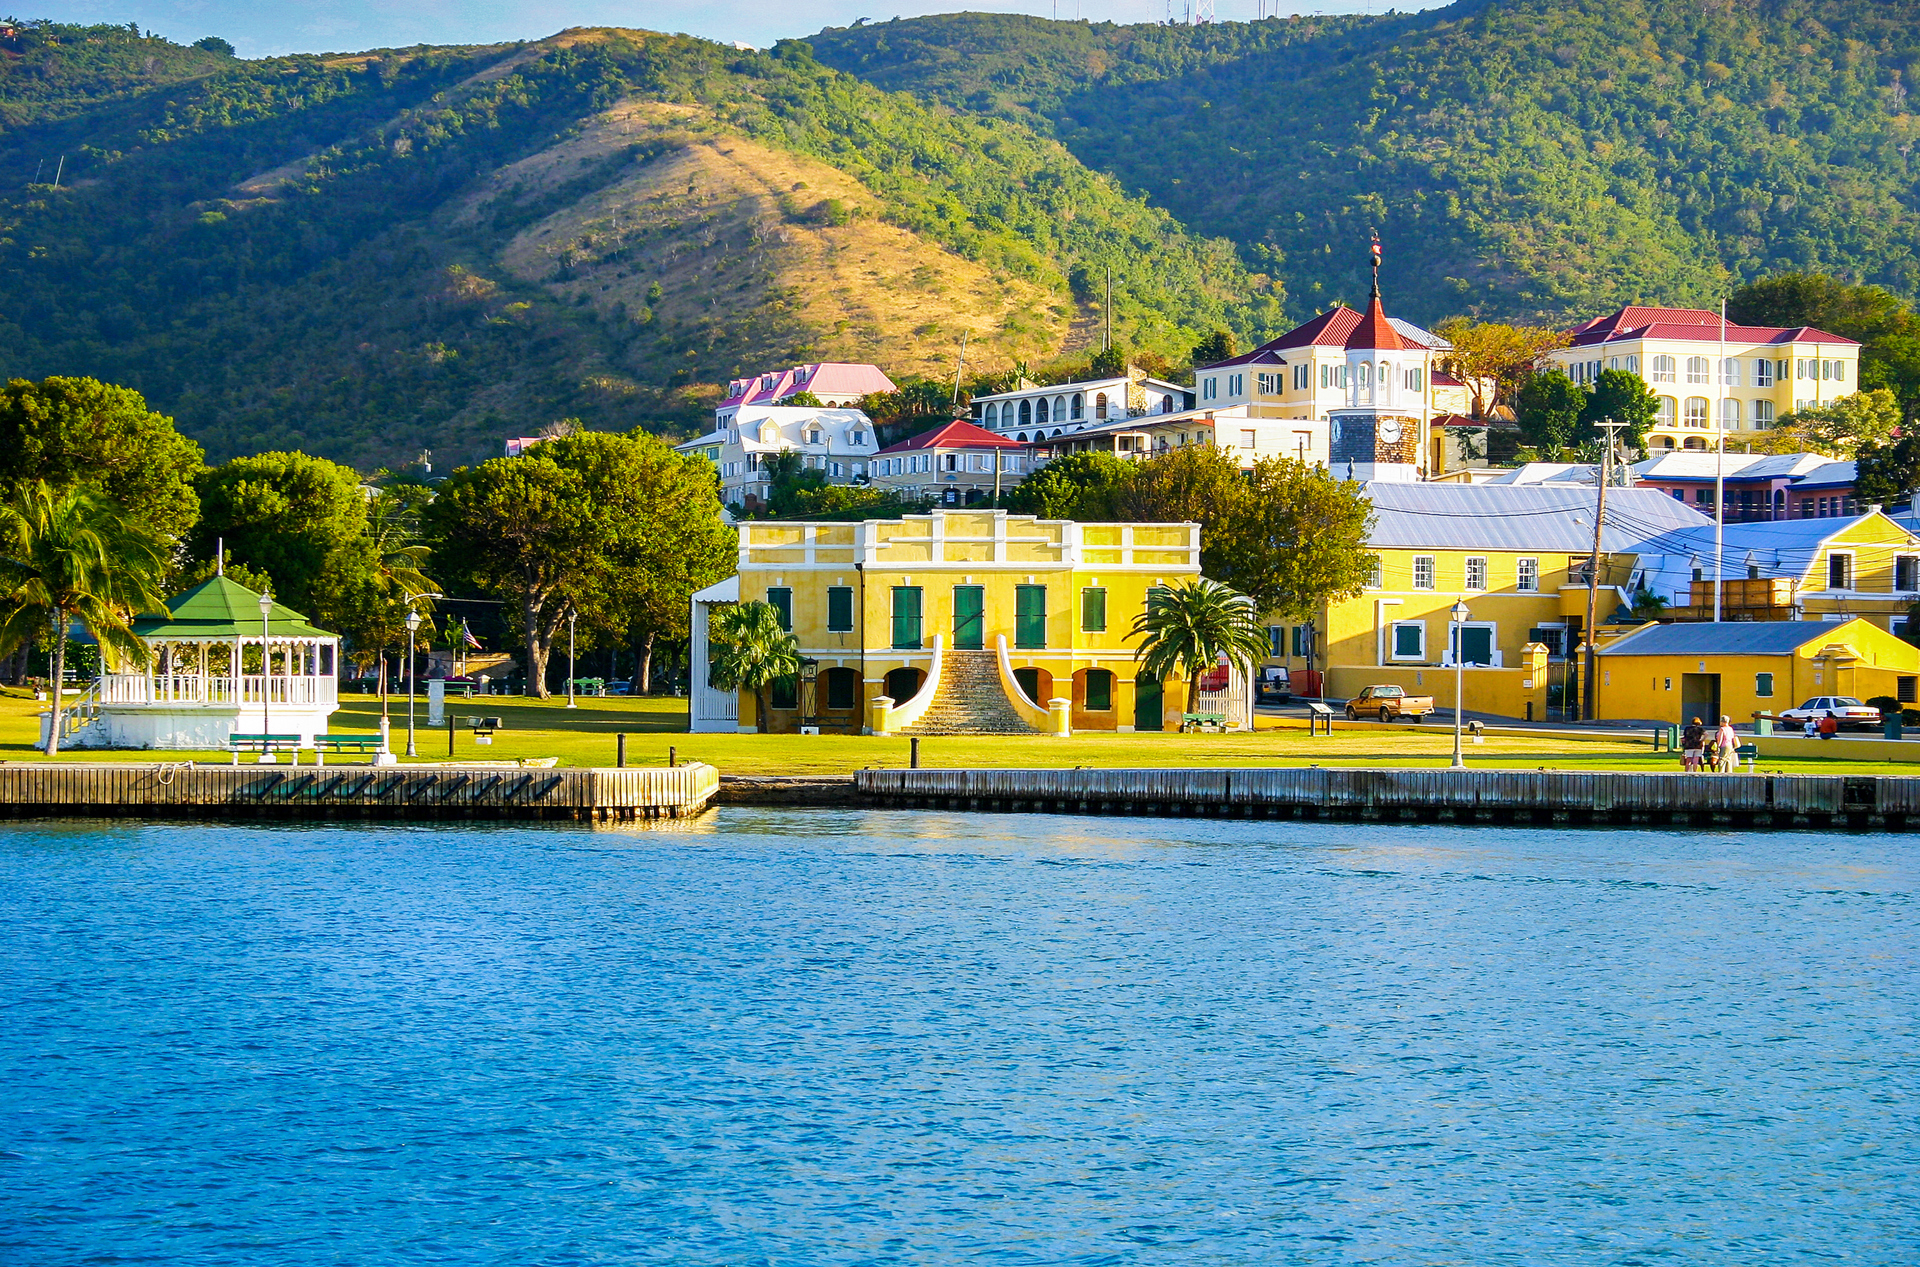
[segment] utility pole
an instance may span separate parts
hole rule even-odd
[[[963,329],[963,339],[960,351],[951,403],[957,409],[957,400],[964,371],[964,359],[969,329]]]
[[[1714,597],[1713,621],[1717,624],[1722,620],[1722,559],[1724,544],[1725,493],[1724,480],[1725,417],[1724,413],[1725,381],[1727,376],[1726,349],[1726,305],[1723,297],[1720,308],[1718,361],[1714,376],[1716,392],[1712,407],[1716,438]]]
[[[62,155],[59,160],[53,185],[55,189],[59,188],[64,166],[64,155]]]
[[[1611,482],[1612,446],[1616,430],[1621,424],[1609,418],[1597,425],[1605,431],[1606,437],[1599,474],[1597,504],[1589,566],[1589,578],[1585,626],[1583,631],[1586,648],[1582,689],[1581,720],[1591,720],[1597,707],[1597,686],[1595,677],[1598,564],[1601,550],[1607,485]]]

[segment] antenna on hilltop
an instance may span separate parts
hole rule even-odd
[[[1195,26],[1212,24],[1215,20],[1215,6],[1216,0],[1193,0],[1191,12],[1191,24]]]

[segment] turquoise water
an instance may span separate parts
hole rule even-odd
[[[674,830],[13,825],[0,829],[0,1264],[998,1264],[1903,1264],[1920,1261],[1915,837],[1603,832],[729,810]]]

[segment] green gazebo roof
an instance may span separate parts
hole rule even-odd
[[[143,615],[132,621],[132,631],[141,638],[192,641],[223,641],[260,636],[263,624],[259,607],[260,594],[220,574],[166,601],[168,612]],[[309,624],[304,616],[276,602],[271,607],[268,625],[271,636],[290,638],[333,638],[337,636]]]

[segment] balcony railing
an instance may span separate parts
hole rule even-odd
[[[258,675],[242,676],[238,681],[225,675],[156,675],[108,673],[100,678],[100,702],[108,704],[162,707],[176,705],[259,705],[264,693],[268,705],[306,706],[337,703],[337,680],[331,676],[275,675],[266,679]]]

